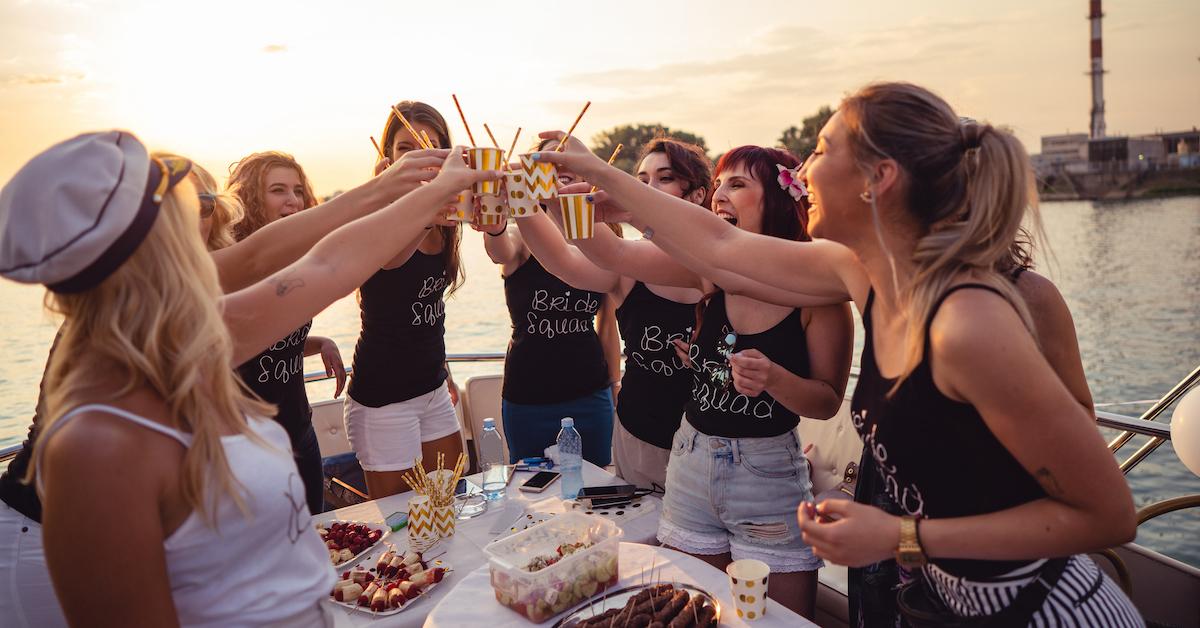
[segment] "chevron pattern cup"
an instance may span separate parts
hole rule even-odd
[[[520,154],[521,167],[526,177],[526,184],[532,192],[534,198],[539,201],[552,199],[557,197],[557,168],[552,164],[532,160],[532,154]]]
[[[445,539],[453,536],[455,532],[456,518],[453,506],[441,506],[433,508],[433,527],[439,539]]]
[[[478,170],[501,170],[504,166],[504,151],[498,148],[490,147],[473,147],[468,149],[468,163],[470,168]],[[501,193],[499,180],[487,180],[475,183],[473,187],[474,193],[480,195],[497,195]]]
[[[462,222],[470,222],[474,213],[473,198],[470,191],[464,191],[459,194],[455,203],[445,216],[447,220]]]
[[[593,237],[595,206],[593,202],[587,198],[592,195],[586,193],[578,194],[564,194],[559,196],[562,208],[563,221],[565,234],[568,239],[588,239]]]
[[[510,171],[506,172],[505,181],[508,211],[514,217],[518,218],[531,216],[538,211],[539,206],[528,184],[528,178],[523,167],[521,170]]]
[[[440,536],[434,527],[433,509],[428,496],[420,495],[410,498],[408,506],[409,517],[408,526],[409,544],[411,549],[418,552],[425,552],[440,540]]]

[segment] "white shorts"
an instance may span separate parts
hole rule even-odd
[[[421,455],[421,444],[439,439],[459,432],[460,427],[455,409],[451,402],[447,386],[443,384],[433,391],[405,401],[375,408],[362,405],[347,396],[344,406],[344,422],[347,437],[364,471],[376,472],[399,471],[412,468],[416,458]]]
[[[42,545],[42,526],[0,501],[0,625],[27,628],[58,627],[67,625],[51,582]]]

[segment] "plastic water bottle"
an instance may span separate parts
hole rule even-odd
[[[582,440],[580,435],[574,427],[573,417],[564,417],[561,421],[561,428],[557,438],[557,443],[561,476],[562,498],[567,499],[575,499],[583,486],[582,471]]]
[[[504,498],[507,485],[507,461],[504,455],[504,441],[495,426],[494,418],[485,418],[483,424],[484,429],[480,439],[480,465],[483,470],[483,487],[485,499],[489,501],[497,501]]]

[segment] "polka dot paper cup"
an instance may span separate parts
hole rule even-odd
[[[729,576],[733,601],[736,613],[739,618],[750,621],[760,618],[765,614],[768,580],[770,569],[768,565],[762,561],[751,559],[742,559],[730,563],[725,570]]]

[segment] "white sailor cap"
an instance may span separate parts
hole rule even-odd
[[[0,275],[19,282],[44,284],[51,290],[64,293],[82,292],[97,286],[130,257],[153,226],[164,195],[188,174],[192,165],[185,160],[164,160],[152,158],[140,140],[129,132],[116,130],[81,135],[53,146],[30,160],[0,191]]]

